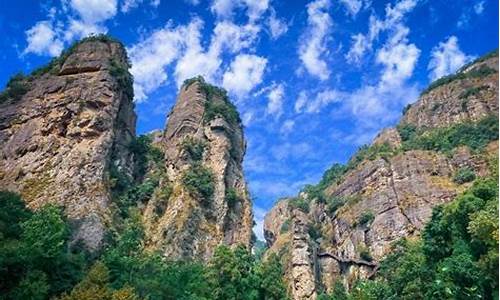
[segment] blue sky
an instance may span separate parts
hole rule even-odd
[[[248,147],[244,164],[245,172],[253,197],[258,236],[262,238],[261,227],[263,215],[279,197],[295,194],[304,184],[317,182],[324,171],[334,162],[345,163],[358,147],[369,142],[380,129],[396,123],[404,106],[416,100],[420,91],[432,80],[452,72],[465,63],[498,47],[498,1],[478,0],[431,1],[417,0],[384,1],[366,0],[280,0],[176,0],[83,0],[37,1],[18,0],[0,2],[0,64],[0,87],[4,86],[10,76],[21,70],[27,73],[48,61],[75,40],[93,33],[106,32],[122,40],[128,50],[133,66],[139,134],[164,127],[166,115],[174,103],[178,88],[184,79],[201,74],[210,82],[225,87],[238,107],[244,121]]]

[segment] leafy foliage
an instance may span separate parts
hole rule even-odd
[[[184,173],[182,177],[182,181],[186,189],[194,196],[207,203],[211,200],[215,189],[214,184],[213,174],[211,170],[205,167],[200,164],[193,164]]]
[[[133,84],[133,76],[129,71],[130,65],[127,63],[124,64],[113,59],[110,62],[110,69],[109,71],[111,76],[115,78],[121,90],[123,90],[125,94],[129,99],[133,99],[134,95]]]
[[[200,161],[202,160],[206,145],[200,140],[193,137],[186,137],[182,142],[182,147],[189,155],[192,160],[196,161]]]
[[[289,200],[289,206],[295,209],[298,209],[304,212],[304,213],[308,213],[310,208],[309,207],[309,202],[301,197],[296,197]]]
[[[453,177],[453,181],[458,184],[462,184],[464,183],[473,181],[476,177],[475,173],[471,168],[465,167],[464,168],[460,168],[454,175]]]
[[[410,240],[402,239],[394,245],[390,255],[382,262],[377,279],[373,281],[362,281],[358,283],[349,296],[353,299],[494,299],[498,293],[498,180],[494,179],[479,179],[475,181],[472,187],[449,204],[437,207],[433,211],[431,220],[426,226],[420,240]]]
[[[401,124],[397,126],[397,129],[398,131],[402,141],[404,142],[413,139],[417,131],[417,129],[415,125],[411,124]]]
[[[22,73],[18,73],[10,78],[6,85],[6,87],[4,91],[0,93],[0,104],[1,104],[9,100],[11,100],[15,102],[20,100],[22,96],[28,92],[28,82],[27,84],[28,78]]]
[[[68,241],[70,230],[60,208],[50,205],[46,206],[34,213],[27,210],[19,196],[9,192],[0,192],[0,293],[4,299],[45,299],[68,290],[81,278],[86,262],[84,253],[77,249],[70,251]]]
[[[459,96],[459,98],[465,99],[479,94],[482,90],[488,89],[488,86],[480,86],[478,87],[472,87],[468,88],[462,92]]]
[[[290,219],[286,219],[282,224],[280,228],[280,234],[282,234],[288,232],[290,229],[291,224],[291,220]]]
[[[474,150],[479,150],[483,148],[490,142],[498,139],[498,133],[499,129],[497,116],[489,116],[475,123],[459,123],[451,126],[418,131],[416,130],[412,134],[406,135],[406,141],[404,138],[403,147],[404,150],[412,150],[416,149],[429,150],[444,152],[450,151],[459,146],[467,146]]]
[[[338,209],[344,205],[347,201],[345,198],[338,196],[329,197],[326,203],[327,205],[327,210],[330,215],[333,215]]]
[[[365,211],[367,212],[363,212],[360,216],[358,222],[359,225],[365,225],[372,222],[373,221],[375,217],[372,211]]]
[[[237,204],[235,203],[241,202],[241,196],[240,196],[235,188],[234,188],[231,187],[226,189],[225,199],[228,204],[229,207],[232,208]]]

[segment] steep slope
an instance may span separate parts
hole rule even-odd
[[[469,185],[472,176],[487,176],[489,158],[498,154],[498,54],[494,53],[478,60],[455,74],[436,81],[425,91],[417,102],[407,108],[401,121],[397,128],[386,129],[376,138],[371,146],[362,148],[346,166],[336,165],[329,170],[318,185],[307,187],[295,198],[281,200],[266,216],[264,225],[265,235],[270,251],[280,253],[286,266],[286,277],[290,292],[294,299],[315,299],[321,291],[331,292],[335,282],[341,281],[348,289],[359,278],[369,278],[375,274],[378,268],[378,262],[388,254],[392,243],[403,237],[417,236],[431,216],[432,208],[440,204],[449,202]]]
[[[191,257],[207,259],[211,256],[216,246],[222,244],[232,245],[241,244],[251,246],[253,220],[251,204],[241,166],[246,145],[244,141],[242,127],[238,113],[227,97],[225,91],[205,83],[202,77],[186,80],[181,89],[176,104],[169,116],[165,131],[156,145],[162,150],[165,156],[165,166],[166,172],[152,198],[147,204],[144,214],[147,244],[151,249],[160,249],[168,258],[178,258]]]
[[[74,241],[82,241],[91,251],[101,248],[106,229],[111,220],[110,204],[111,198],[109,179],[110,168],[116,168],[132,176],[133,158],[127,147],[135,135],[136,116],[134,112],[133,95],[125,49],[120,43],[104,37],[92,37],[78,43],[44,68],[38,70],[28,77],[16,76],[8,83],[7,88],[0,96],[0,188],[19,192],[30,208],[36,209],[47,203],[54,203],[62,206],[74,225]]]

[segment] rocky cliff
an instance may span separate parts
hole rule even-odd
[[[450,201],[468,186],[465,176],[486,176],[490,171],[488,167],[489,158],[498,156],[498,53],[493,53],[477,60],[454,74],[436,81],[425,90],[417,102],[406,108],[400,124],[395,128],[385,129],[376,137],[371,146],[361,148],[345,166],[335,164],[325,175],[319,185],[306,187],[297,197],[281,200],[265,217],[264,229],[269,251],[279,253],[286,266],[286,278],[292,299],[315,299],[320,292],[326,291],[331,292],[335,282],[339,281],[348,288],[359,278],[370,278],[376,274],[380,260],[389,253],[392,243],[404,237],[417,236],[430,217],[433,207]]]
[[[165,155],[165,173],[159,186],[146,206],[144,216],[148,248],[159,249],[169,258],[179,258],[192,257],[206,259],[210,257],[215,247],[220,244],[234,245],[241,244],[251,246],[253,220],[251,204],[241,166],[246,146],[238,113],[227,97],[225,91],[208,84],[201,78],[194,78],[185,82],[180,91],[175,106],[169,115],[166,127],[156,144]]]
[[[110,39],[94,37],[76,44],[47,66],[36,71],[28,77],[16,76],[8,83],[7,88],[0,96],[0,188],[19,192],[30,208],[36,209],[47,203],[61,205],[74,225],[74,241],[82,241],[91,251],[100,248],[108,225],[111,221],[109,173],[110,168],[117,168],[131,175],[133,167],[133,158],[127,147],[134,137],[136,116],[134,112],[133,96],[126,52],[121,44]]]

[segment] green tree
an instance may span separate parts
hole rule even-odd
[[[258,266],[257,272],[260,279],[259,292],[259,299],[272,300],[281,300],[288,299],[286,292],[286,288],[284,284],[283,279],[284,274],[282,265],[278,256],[273,252],[269,257]]]

